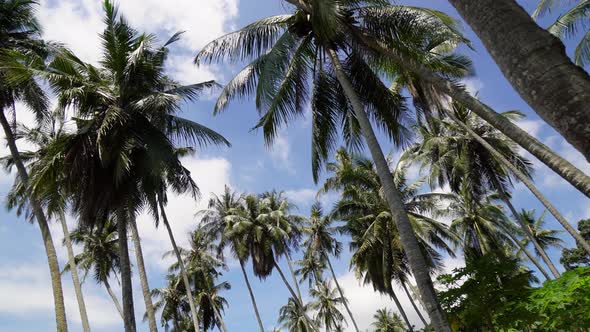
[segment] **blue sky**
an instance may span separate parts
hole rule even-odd
[[[186,234],[198,221],[193,214],[203,208],[210,192],[220,193],[226,183],[237,190],[257,193],[272,189],[284,190],[299,207],[298,213],[306,214],[315,196],[315,189],[310,170],[310,128],[307,119],[301,119],[281,132],[273,150],[265,147],[261,133],[249,131],[258,118],[252,102],[234,103],[227,112],[216,117],[211,116],[214,96],[186,106],[185,116],[217,130],[232,142],[232,148],[209,148],[198,151],[197,156],[184,160],[204,194],[200,202],[193,202],[189,197],[174,197],[169,204],[169,213],[178,241],[186,243]],[[165,37],[177,30],[187,30],[182,43],[174,50],[169,69],[171,75],[188,84],[214,78],[223,84],[239,70],[238,66],[213,66],[197,69],[192,64],[192,58],[198,49],[214,38],[261,17],[281,13],[288,7],[277,0],[120,0],[121,10],[131,22],[139,28]],[[55,329],[48,271],[38,228],[13,213],[0,209],[0,302],[0,331],[51,331]],[[519,125],[546,143],[586,172],[590,172],[590,165],[554,131],[537,118],[507,82],[473,33],[466,28],[465,32],[472,41],[474,50],[462,49],[474,62],[478,76],[464,82],[473,91],[478,91],[481,99],[498,111],[517,109],[530,116]],[[96,61],[99,57],[97,33],[102,29],[100,6],[98,0],[43,0],[39,12],[40,21],[44,25],[46,38],[65,42],[86,61]],[[550,171],[537,163],[536,182],[540,189],[572,223],[590,215],[590,206],[587,199]],[[383,306],[394,307],[390,301],[358,285],[348,267],[349,253],[334,265],[362,329],[368,328],[374,311]],[[230,261],[230,269],[223,277],[233,285],[225,295],[230,304],[224,315],[231,331],[255,331],[256,327],[247,293],[239,270]],[[155,230],[148,216],[139,218],[145,257],[147,261],[151,287],[162,287],[169,260],[161,259],[161,254],[171,248],[164,229]],[[90,278],[83,286],[93,331],[117,331],[122,329],[119,319],[104,289],[95,286]],[[251,277],[265,326],[269,329],[276,325],[278,310],[286,301],[288,295],[283,284],[274,275],[263,282]],[[81,331],[69,274],[64,275],[66,303],[71,331]],[[536,209],[540,213],[543,209],[523,186],[517,185],[513,197],[516,208]],[[409,0],[398,3],[425,6],[446,11],[454,17],[459,17],[446,1]],[[60,246],[62,235],[56,224],[52,229],[62,266],[65,261],[65,250]],[[0,174],[0,199],[4,200],[13,175]],[[143,316],[143,301],[140,296],[139,281],[134,279],[136,309],[139,317]],[[32,117],[21,106],[18,120],[30,124]],[[447,259],[448,270],[459,265],[461,261]],[[382,138],[382,148],[388,153],[393,147]],[[546,216],[550,227],[559,228],[552,216]],[[529,11],[535,2],[528,0],[521,2]],[[554,251],[550,255],[558,262],[560,252]],[[1,144],[0,155],[6,155],[7,149]],[[408,308],[409,315],[415,319],[416,315]],[[569,246],[574,242],[564,236]]]

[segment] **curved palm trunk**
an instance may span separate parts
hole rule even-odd
[[[360,332],[360,330],[351,310],[350,309],[348,305],[348,302],[339,283],[332,265],[329,257],[325,252],[324,255],[326,258],[333,279],[336,285],[340,295],[343,300],[343,303],[347,312],[349,316],[350,317],[355,329],[355,331]],[[316,283],[317,281],[317,274],[316,276]]]
[[[222,316],[219,311],[217,306],[210,295],[208,295],[209,300],[214,311],[214,313],[216,317],[220,324],[219,329],[222,332],[228,332],[228,330],[225,324],[225,322]]]
[[[296,291],[298,296],[299,302],[303,303],[303,301],[301,293],[297,279],[295,274],[290,255],[288,251],[285,251],[285,255],[292,278],[293,282],[294,282],[295,288]],[[287,249],[286,242],[285,244],[285,245]]]
[[[60,270],[55,249],[47,219],[40,204],[37,199],[33,198],[28,187],[29,183],[29,179],[27,171],[20,156],[12,130],[4,113],[4,110],[0,110],[0,123],[4,130],[6,141],[8,146],[19,176],[24,185],[27,189],[27,194],[34,214],[40,229],[47,257],[51,280],[54,304],[57,332],[66,332],[68,331]]]
[[[68,256],[68,264],[69,264],[77,302],[79,309],[81,320],[82,328],[84,332],[90,332],[90,328],[84,299],[83,295],[80,281],[74,257],[75,257],[73,250],[69,232],[65,218],[66,216],[60,215],[59,219],[64,235],[64,239],[67,252]]]
[[[118,299],[117,299],[116,295],[112,289],[108,280],[104,280],[103,283],[116,308],[122,319],[124,319],[124,314]]]
[[[132,238],[134,245],[136,258],[139,277],[146,309],[146,313],[150,332],[157,332],[157,328],[155,314],[155,310],[152,302],[149,285],[146,272],[140,240],[140,238],[134,217],[128,221],[131,227],[131,232]]]
[[[552,279],[548,273],[530,251],[529,252],[523,244],[519,241],[511,231],[502,227],[503,228],[505,233],[509,236],[516,246],[518,246],[521,251],[523,251],[527,257],[537,268],[544,276],[546,280],[550,280]]]
[[[426,305],[426,309],[431,319],[433,327],[439,332],[451,332],[446,315],[439,304],[429,272],[428,264],[420,249],[419,243],[415,235],[410,221],[405,210],[405,206],[395,185],[390,170],[363,106],[351,83],[344,71],[336,53],[332,48],[328,50],[337,77],[343,89],[353,108],[370,151],[385,192],[390,211],[398,229],[401,241],[408,257],[411,269]]]
[[[314,325],[313,321],[307,314],[303,309],[303,302],[299,300],[298,296],[288,282],[282,270],[279,265],[275,262],[274,265],[278,272],[282,280],[291,294],[292,298],[297,301],[302,314],[303,314],[307,324],[312,331],[318,331],[319,329]]]
[[[402,280],[400,283],[406,294],[412,306],[417,313],[420,319],[424,325],[426,327],[428,324],[415,302],[406,285],[405,281]]]
[[[246,283],[250,297],[255,313],[256,318],[260,329],[260,332],[265,332],[264,326],[262,322],[258,308],[253,291],[248,278],[246,271],[245,270],[244,263],[240,258],[240,267],[243,274],[244,279]]]
[[[568,161],[558,155],[547,146],[510,121],[500,114],[495,112],[491,108],[472,96],[462,87],[446,79],[435,74],[431,71],[420,64],[380,45],[379,43],[368,37],[356,31],[353,31],[367,46],[382,54],[386,55],[432,84],[440,91],[460,102],[492,126],[514,141],[524,149],[530,153],[581,192],[590,198],[590,177]]]
[[[501,154],[486,141],[475,133],[466,125],[455,117],[451,112],[447,112],[447,115],[469,133],[481,144],[487,149],[500,161],[513,172],[518,179],[527,187],[557,220],[576,241],[579,241],[580,245],[590,254],[590,245],[567,221],[533,184],[531,180],[524,175],[520,170],[513,165]]]
[[[523,219],[521,215],[518,213],[500,184],[496,176],[493,180],[500,194],[502,199],[518,222],[520,226],[523,230],[528,238],[533,244],[535,248],[545,263],[549,268],[551,272],[555,278],[559,278],[560,274],[559,272],[543,248],[538,242],[534,235],[531,231],[527,224]]]
[[[124,326],[125,332],[136,332],[136,325],[133,298],[133,294],[131,274],[131,265],[129,256],[127,228],[127,220],[128,220],[126,211],[118,211],[117,229],[118,235],[119,253],[121,268],[122,301]]]
[[[163,221],[167,230],[169,237],[171,242],[178,262],[180,267],[182,277],[186,291],[187,296],[191,312],[192,319],[195,332],[199,332],[200,331],[197,311],[196,310],[195,303],[186,269],[176,242],[171,228],[166,214],[164,206],[161,200],[159,198],[158,202]]]
[[[590,76],[580,67],[575,65],[567,55],[563,43],[557,38],[536,24],[528,13],[514,0],[449,0],[478,36],[508,80],[520,95],[538,115],[554,128],[571,144],[590,161],[590,113],[587,108],[590,103]]]
[[[413,331],[413,326],[409,320],[403,307],[397,296],[393,290],[393,284],[391,287],[392,291],[390,295],[391,297],[394,301],[396,305],[396,306],[408,328],[408,331]]]

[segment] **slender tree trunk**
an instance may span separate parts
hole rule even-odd
[[[136,325],[133,298],[133,293],[131,273],[131,265],[129,255],[127,229],[127,225],[128,217],[127,212],[123,210],[118,212],[117,229],[118,235],[119,253],[121,268],[122,301],[124,326],[125,332],[136,332]]]
[[[275,262],[274,265],[280,276],[290,293],[293,299],[297,301],[302,314],[304,317],[308,326],[309,326],[311,330],[316,331],[318,331],[318,329],[313,322],[313,321],[304,310],[304,305],[302,301],[300,301],[292,287],[290,285],[282,270],[279,265]]]
[[[225,322],[221,314],[220,313],[218,308],[213,299],[209,294],[208,297],[214,311],[214,313],[216,317],[220,324],[219,328],[220,332],[228,332],[228,330],[225,324]]]
[[[131,227],[131,232],[132,238],[134,245],[138,272],[144,300],[148,322],[150,332],[157,332],[157,328],[155,315],[155,311],[153,305],[146,271],[143,256],[138,229],[134,218],[132,218],[128,221]]]
[[[415,302],[406,285],[406,282],[400,279],[401,281],[401,285],[405,292],[410,302],[414,309],[417,313],[420,319],[424,325],[426,327],[428,324]]]
[[[408,328],[408,331],[413,331],[413,326],[409,320],[403,307],[397,296],[393,290],[393,285],[391,285],[391,287],[392,291],[390,295],[391,297],[394,301],[398,310],[400,313]]]
[[[90,328],[84,299],[81,285],[75,260],[75,256],[73,250],[69,232],[66,220],[64,215],[60,215],[59,219],[64,235],[64,239],[67,252],[68,256],[68,260],[76,297],[79,309],[81,320],[82,328],[84,332],[90,332]]]
[[[451,112],[447,112],[448,116],[470,134],[489,151],[501,162],[512,171],[512,172],[537,198],[558,221],[575,240],[579,242],[582,247],[590,254],[590,245],[567,221],[533,184],[531,180],[494,148],[486,141],[475,133],[466,125],[455,117]]]
[[[355,331],[360,332],[360,330],[352,312],[349,307],[348,302],[340,285],[337,278],[330,259],[328,255],[324,252],[324,255],[328,264],[333,279],[336,285],[340,295],[343,300],[343,303],[347,312],[349,316],[350,317],[355,329]],[[316,278],[317,280],[317,275]]]
[[[124,314],[118,299],[116,296],[116,295],[112,289],[108,280],[104,280],[103,282],[105,287],[115,306],[122,319],[124,319]]]
[[[404,204],[395,185],[388,165],[363,106],[351,83],[344,71],[336,53],[332,48],[328,50],[337,77],[343,89],[353,108],[370,151],[385,192],[389,207],[398,230],[402,244],[406,252],[412,272],[416,280],[434,328],[439,332],[450,332],[450,327],[446,315],[439,304],[429,272],[428,264],[421,251],[420,246],[406,212]]]
[[[303,304],[303,301],[301,293],[297,279],[295,274],[290,255],[288,251],[285,251],[285,255],[288,265],[295,287],[298,297],[299,301]],[[285,247],[288,248],[286,243],[284,243]]]
[[[195,303],[186,269],[176,242],[166,214],[164,206],[160,198],[158,202],[163,221],[167,230],[168,234],[174,250],[177,260],[179,264],[182,277],[186,291],[187,296],[192,317],[193,324],[195,332],[199,332],[200,331],[197,311],[196,310]]]
[[[0,110],[0,123],[3,128],[8,146],[19,176],[27,191],[27,195],[29,199],[34,214],[40,229],[47,257],[51,280],[55,312],[56,326],[58,332],[66,332],[68,331],[60,270],[55,249],[47,219],[38,200],[31,195],[27,170],[20,156],[12,129],[4,113],[4,110]]]
[[[497,187],[501,197],[504,202],[508,207],[514,217],[518,222],[525,233],[527,237],[533,244],[533,245],[545,263],[549,268],[551,272],[555,278],[559,278],[561,275],[543,248],[538,242],[525,221],[512,204],[507,194],[504,190],[500,184],[496,176],[494,179],[495,186]]]
[[[514,141],[524,149],[530,153],[581,192],[590,198],[590,177],[572,164],[557,154],[544,144],[513,123],[502,115],[497,113],[476,98],[472,96],[461,86],[437,75],[422,65],[413,61],[394,51],[383,46],[371,38],[356,31],[352,31],[369,47],[380,53],[385,55],[432,84],[441,92],[460,102],[492,126]],[[478,2],[473,1],[474,4]]]
[[[590,113],[587,108],[590,103],[590,76],[580,67],[574,64],[566,53],[565,47],[559,39],[537,25],[528,13],[515,0],[449,0],[478,36],[513,87],[535,112],[556,130],[590,161]]]
[[[240,261],[240,266],[250,297],[257,321],[259,326],[260,332],[265,332],[264,326],[262,322],[258,308],[254,294],[251,286],[245,269],[243,260],[241,258]]]
[[[505,233],[509,236],[516,246],[518,246],[520,250],[524,252],[527,257],[537,268],[544,276],[546,280],[550,280],[552,279],[549,274],[543,267],[540,262],[536,259],[532,253],[530,253],[522,243],[516,237],[509,229],[504,229]]]

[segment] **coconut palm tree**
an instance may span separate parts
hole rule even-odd
[[[327,268],[327,264],[325,260],[322,255],[308,248],[304,253],[303,258],[295,263],[300,267],[294,271],[296,275],[300,276],[299,283],[303,283],[306,279],[309,284],[309,288],[312,288],[315,284],[323,282],[323,271]]]
[[[364,277],[364,283],[372,285],[375,289],[392,297],[410,329],[411,325],[394,291],[392,283],[396,279],[405,290],[409,272],[404,248],[400,244],[398,232],[385,201],[380,180],[371,161],[359,155],[349,153],[341,148],[336,155],[336,162],[328,163],[327,168],[332,176],[328,178],[319,193],[337,190],[341,191],[341,199],[336,203],[333,213],[334,217],[346,221],[343,231],[352,236],[351,248],[353,252],[352,264],[357,272]],[[421,251],[429,261],[429,269],[435,269],[440,266],[441,257],[435,248],[441,249],[454,256],[453,252],[447,242],[456,242],[456,238],[445,226],[427,215],[438,216],[444,212],[440,203],[451,198],[450,195],[430,193],[420,195],[418,191],[424,183],[422,178],[408,185],[406,176],[409,164],[401,159],[392,172],[392,177],[404,201],[404,205],[420,243]],[[416,305],[412,304],[426,326],[426,321],[421,315]]]
[[[117,277],[120,272],[121,268],[119,253],[117,227],[114,219],[110,219],[91,229],[84,227],[79,227],[71,232],[71,238],[73,243],[84,246],[82,252],[75,257],[76,266],[84,272],[83,282],[89,273],[91,273],[96,283],[104,286],[112,300],[119,314],[123,317],[123,313],[122,308],[118,299],[110,284],[109,279],[113,276]],[[64,270],[70,270],[69,265]]]
[[[443,187],[448,184],[451,190],[457,193],[461,191],[461,186],[466,183],[476,195],[480,195],[490,188],[499,193],[499,197],[509,209],[529,239],[533,236],[527,229],[524,222],[511,202],[510,195],[513,179],[520,180],[516,173],[524,175],[527,182],[532,176],[532,167],[530,162],[519,154],[517,147],[507,138],[492,127],[475,117],[468,110],[456,103],[452,103],[452,115],[456,121],[429,119],[429,125],[419,125],[418,130],[423,139],[412,148],[412,158],[420,162],[423,169],[429,169],[429,177],[431,185]],[[515,112],[505,112],[505,117],[513,119],[521,118],[522,114]],[[544,269],[533,258],[529,257],[538,267],[541,272],[545,275]],[[554,266],[551,270],[555,277],[560,276]],[[551,267],[549,259],[546,255],[543,259],[547,265]],[[494,151],[490,150],[482,141],[493,147]],[[511,166],[506,165],[505,160],[510,162]],[[539,243],[533,242],[537,248]],[[516,171],[511,170],[516,167]]]
[[[306,317],[307,313],[310,310],[309,305],[304,305],[302,308],[299,299],[289,298],[288,303],[284,306],[280,308],[278,321],[281,325],[281,327],[286,329],[290,332],[310,332],[315,331],[310,325]]]
[[[525,10],[515,0],[489,0],[473,2],[465,0],[449,0],[466,22],[471,26],[511,84],[538,115],[554,128],[571,144],[588,159],[590,159],[590,135],[584,125],[590,121],[588,113],[583,111],[590,100],[590,76],[581,68],[577,66],[569,59],[560,40],[537,25]],[[543,45],[544,47],[540,49],[532,45]],[[512,138],[508,133],[496,127],[508,136]]]
[[[33,77],[25,78],[19,81],[11,81],[3,64],[0,70],[0,123],[19,178],[26,190],[34,216],[40,229],[47,257],[51,279],[57,331],[64,332],[68,331],[60,273],[60,269],[47,219],[39,202],[29,195],[29,175],[21,158],[16,142],[15,134],[16,114],[16,102],[22,102],[34,113],[39,122],[46,118],[48,105],[48,99],[41,87]],[[0,50],[3,54],[15,53],[22,54],[21,59],[35,56],[43,62],[51,45],[45,43],[40,39],[41,31],[40,26],[35,16],[36,1],[10,0],[1,0],[0,5]],[[9,121],[8,114],[14,114],[15,120]],[[3,59],[2,62],[16,58]]]
[[[314,319],[319,323],[318,325],[323,326],[327,332],[332,331],[341,331],[346,321],[344,316],[338,308],[341,305],[346,303],[346,299],[339,295],[339,291],[335,288],[333,288],[330,282],[319,282],[315,287],[310,289],[310,294],[315,300],[310,303],[310,309],[316,312]]]
[[[583,35],[574,52],[574,60],[576,64],[582,67],[590,64],[590,34],[585,30],[588,26],[587,14],[590,9],[590,1],[586,0],[577,0],[575,6],[560,15],[558,19],[547,28],[550,33],[562,39],[574,37],[582,31]],[[532,15],[533,19],[537,19],[543,16],[560,5],[559,1],[551,0],[541,0]]]
[[[303,243],[303,247],[306,248],[306,256],[313,257],[311,253],[318,255],[320,260],[325,262],[329,268],[330,272],[340,296],[343,300],[342,304],[344,305],[356,331],[359,332],[358,324],[354,318],[353,314],[348,305],[346,298],[337,278],[330,259],[330,254],[337,258],[340,256],[342,249],[342,244],[333,237],[337,229],[332,226],[332,219],[328,216],[324,216],[320,202],[316,202],[312,207],[309,220],[307,225],[303,230],[307,237]],[[316,278],[316,280],[321,278]]]
[[[155,311],[161,311],[161,317],[160,321],[162,326],[168,331],[170,321],[172,321],[174,331],[182,331],[181,327],[185,318],[184,313],[188,311],[187,309],[188,305],[186,296],[186,292],[182,290],[182,285],[176,275],[168,275],[166,279],[168,283],[165,287],[152,289],[151,294],[155,301],[154,304]],[[147,314],[143,316],[147,320]]]
[[[42,205],[47,217],[51,219],[58,220],[62,228],[64,236],[63,242],[66,248],[68,258],[69,270],[71,273],[75,294],[80,314],[83,331],[88,332],[90,329],[87,313],[78,272],[76,267],[74,254],[71,241],[70,234],[66,220],[67,198],[65,194],[58,184],[60,180],[56,178],[56,188],[41,195],[37,194],[35,199]],[[36,151],[21,151],[20,156],[21,160],[28,168],[30,174],[30,170],[44,166],[38,164],[43,160],[44,146],[49,144],[54,140],[58,139],[63,131],[64,122],[62,117],[57,114],[53,114],[49,120],[42,122],[35,128],[29,128],[23,125],[18,125],[16,132],[15,131],[17,140],[22,140],[35,147]],[[26,210],[25,214],[29,214],[30,206],[24,186],[18,177],[8,195],[7,203],[8,209],[17,208],[17,215]],[[0,159],[9,172],[14,165],[14,159],[11,155]]]
[[[449,331],[448,323],[437,301],[428,268],[399,195],[389,173],[389,169],[371,124],[373,119],[397,145],[406,140],[404,122],[405,108],[402,97],[386,88],[376,71],[375,60],[386,61],[385,57],[379,57],[356,32],[368,30],[384,32],[394,25],[405,26],[420,22],[441,34],[454,35],[456,40],[462,39],[455,30],[440,20],[444,13],[404,11],[379,1],[291,1],[295,6],[294,13],[266,18],[253,23],[238,31],[220,38],[206,46],[194,59],[197,64],[225,60],[230,63],[253,60],[245,69],[226,85],[216,105],[215,113],[223,111],[232,99],[256,94],[256,104],[262,116],[256,128],[262,128],[267,144],[271,144],[280,127],[305,114],[304,106],[309,99],[312,107],[312,166],[315,180],[323,163],[335,147],[336,138],[341,127],[348,146],[361,147],[361,136],[366,141],[379,173],[393,218],[397,224],[401,240],[407,251],[411,268],[423,295],[434,324],[441,331]],[[404,34],[380,34],[399,50],[401,46],[412,55],[412,44],[402,38]]]
[[[223,194],[219,196],[214,194],[209,201],[207,210],[199,211],[198,214],[202,215],[202,221],[205,231],[219,240],[219,254],[223,253],[223,249],[229,246],[230,251],[235,258],[239,261],[243,277],[247,287],[254,312],[259,326],[260,332],[265,332],[264,326],[262,322],[254,294],[247,274],[245,268],[249,255],[246,244],[239,241],[238,234],[232,231],[233,223],[236,219],[236,215],[242,215],[246,208],[244,196],[233,191],[227,186],[225,186]]]
[[[546,223],[545,218],[546,210],[537,218],[535,216],[535,210],[526,210],[522,209],[520,213],[521,217],[525,222],[533,237],[539,246],[535,246],[535,251],[538,256],[548,256],[546,251],[552,247],[562,249],[564,241],[559,237],[560,231],[544,228]],[[525,247],[531,241],[527,238],[523,239]]]
[[[405,330],[401,319],[398,315],[391,311],[385,308],[377,310],[377,311],[373,317],[374,321],[371,325],[375,328],[374,332],[401,332]]]
[[[155,216],[158,212],[157,195],[162,192],[162,173],[151,170],[167,170],[169,175],[188,176],[179,159],[173,141],[191,145],[228,144],[223,137],[204,126],[178,116],[181,102],[194,100],[203,89],[203,84],[183,86],[163,74],[169,46],[180,38],[177,33],[166,43],[158,45],[154,35],[141,34],[131,27],[110,1],[104,1],[106,30],[100,35],[103,42],[103,58],[98,67],[85,63],[70,52],[63,51],[42,71],[33,71],[48,79],[58,98],[58,106],[61,110],[71,106],[76,116],[77,132],[69,135],[49,147],[53,159],[50,167],[36,174],[34,187],[42,189],[51,183],[51,175],[63,172],[66,189],[72,198],[72,207],[81,223],[88,225],[114,216],[118,226],[125,325],[126,331],[135,331],[135,327],[126,226],[130,226],[135,245],[140,278],[151,331],[156,331],[155,317],[143,264],[135,218],[139,210],[149,208]],[[20,71],[23,78],[28,71]]]

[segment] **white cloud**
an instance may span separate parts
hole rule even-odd
[[[290,159],[291,155],[291,145],[288,139],[287,134],[283,133],[279,133],[275,139],[272,146],[270,148],[270,156],[276,168],[277,167],[283,169],[287,171],[291,174],[294,174],[296,172],[292,164]]]
[[[538,138],[540,133],[544,126],[545,125],[543,121],[539,120],[523,120],[516,123],[522,129],[532,136]]]
[[[285,195],[292,201],[296,204],[309,204],[315,201],[317,191],[318,190],[306,188],[308,189],[290,190],[285,191]]]
[[[484,87],[484,83],[480,80],[476,78],[470,78],[463,80],[463,82],[462,82],[465,86],[466,91],[473,95],[475,95],[479,93]]]

